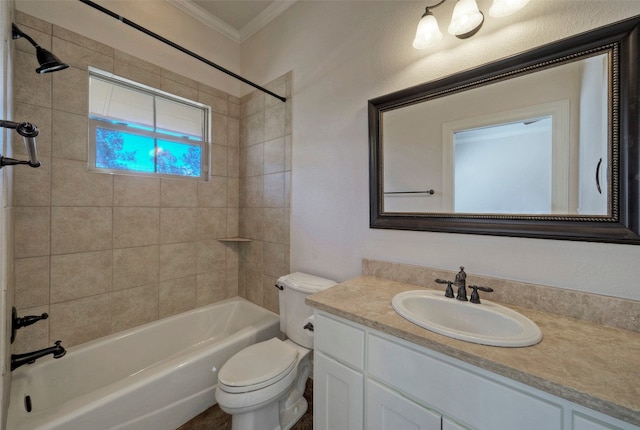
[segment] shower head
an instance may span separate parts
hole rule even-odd
[[[69,67],[69,65],[61,62],[53,53],[41,47],[29,36],[23,32],[14,24],[12,24],[12,39],[16,39],[23,38],[30,42],[36,49],[36,56],[39,63],[40,67],[36,69],[36,72],[40,74],[52,72],[65,69]]]

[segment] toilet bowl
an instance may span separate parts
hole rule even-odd
[[[306,383],[311,373],[311,351],[313,346],[312,311],[304,302],[306,296],[336,284],[332,281],[297,272],[280,278],[276,285],[280,290],[280,307],[281,329],[290,339],[284,340],[274,338],[250,346],[240,351],[233,356],[220,368],[215,396],[221,409],[232,415],[232,430],[289,430],[304,414],[309,406],[304,395]]]

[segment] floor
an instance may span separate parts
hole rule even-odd
[[[222,411],[217,404],[215,405],[181,426],[176,430],[231,430],[231,416]],[[294,426],[291,430],[313,430],[313,418],[312,414],[313,408],[313,380],[309,379],[306,386],[304,395],[310,406],[305,414]]]

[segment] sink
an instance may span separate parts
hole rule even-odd
[[[480,305],[445,297],[443,292],[431,290],[413,290],[400,293],[394,296],[392,300],[392,306],[397,313],[404,318],[421,327],[452,338],[480,344],[504,347],[522,347],[529,346],[539,343],[542,338],[542,332],[535,323],[523,315],[511,309],[484,299]]]

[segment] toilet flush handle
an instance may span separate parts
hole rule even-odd
[[[303,329],[308,330],[312,332],[314,331],[314,328],[313,323],[309,322],[308,323],[304,325]]]

